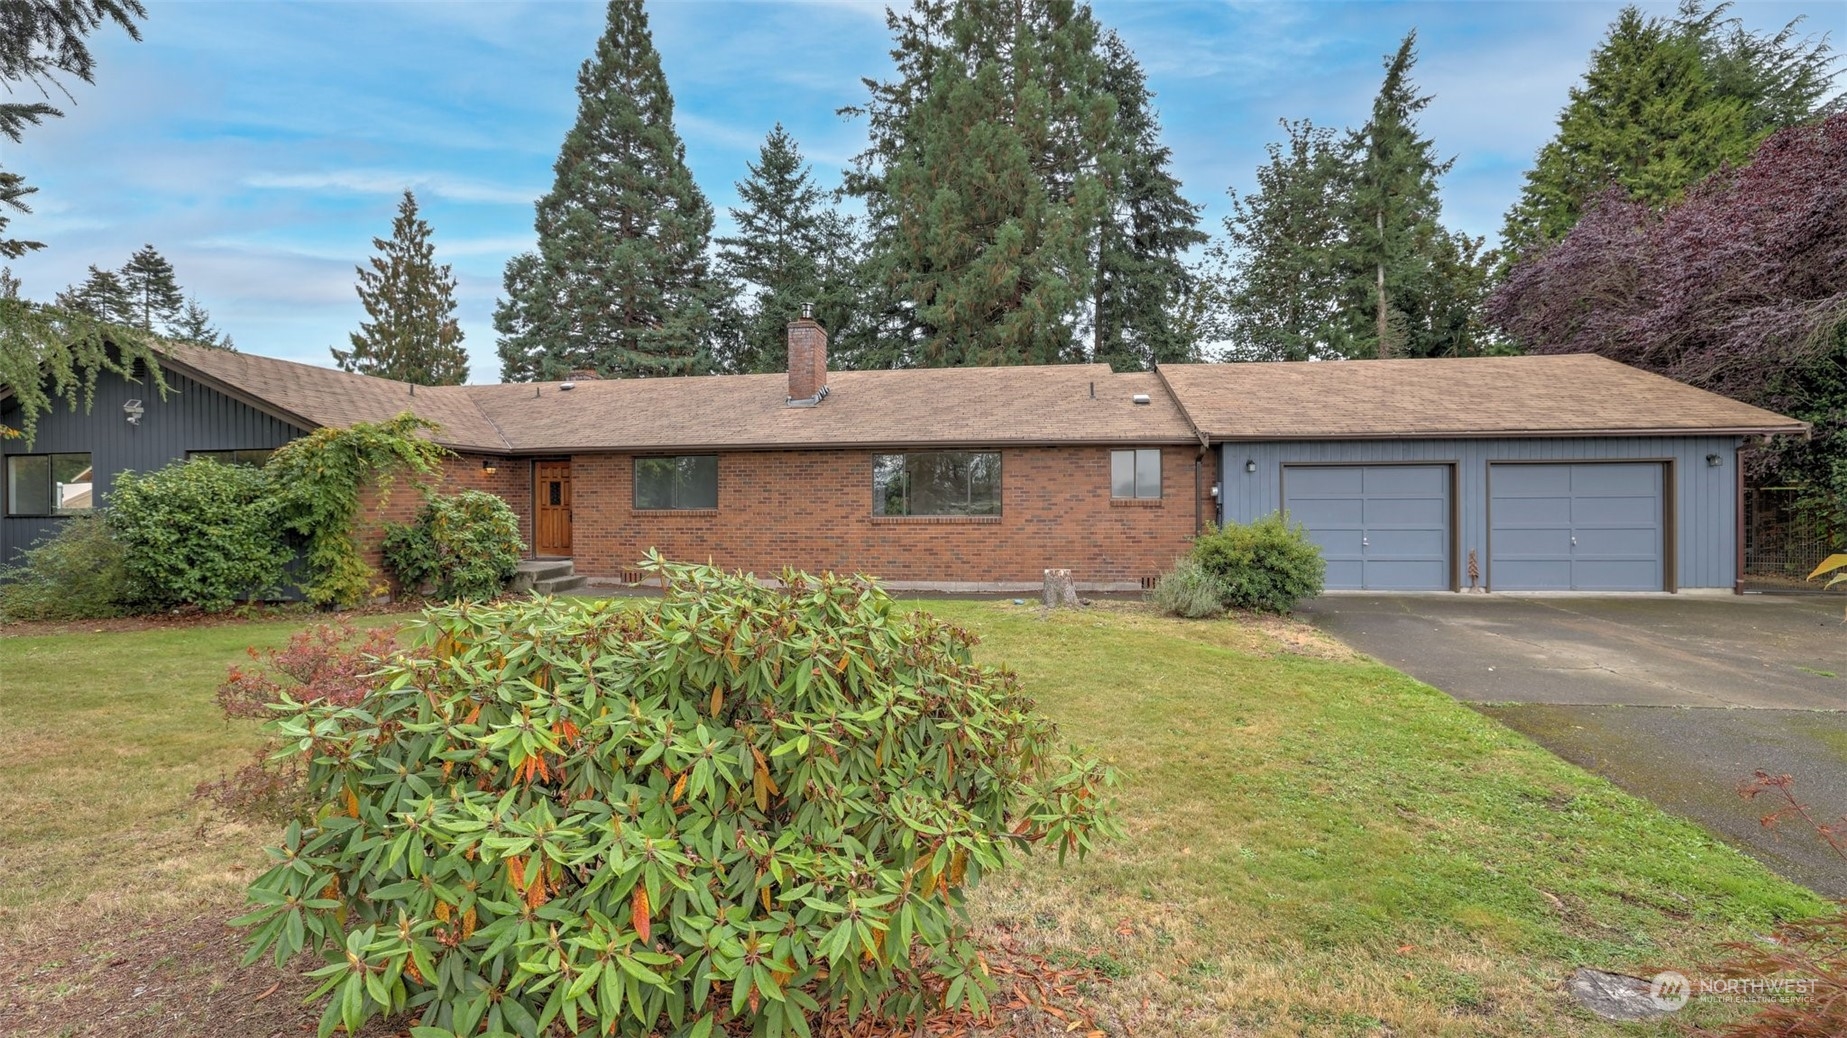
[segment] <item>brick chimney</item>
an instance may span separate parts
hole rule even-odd
[[[787,325],[788,391],[786,402],[789,406],[815,406],[827,393],[827,334],[820,324],[812,318],[812,304],[804,304],[801,317]]]
[[[571,370],[567,376],[567,380],[575,382],[600,380],[601,376],[598,370],[594,368],[580,368]]]

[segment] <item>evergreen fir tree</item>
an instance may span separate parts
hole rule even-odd
[[[1685,28],[1626,7],[1594,53],[1581,85],[1573,87],[1553,138],[1540,149],[1534,168],[1526,174],[1520,201],[1507,213],[1502,236],[1504,253],[1509,263],[1562,238],[1594,200],[1613,187],[1658,208],[1675,199],[1687,187],[1722,165],[1743,162],[1755,142],[1754,121],[1745,99],[1720,92],[1705,64],[1703,30]]]
[[[559,378],[574,369],[592,369],[606,376],[691,374],[712,370],[711,337],[715,314],[723,303],[721,283],[708,271],[706,253],[713,222],[712,210],[686,167],[683,145],[673,126],[673,104],[640,0],[610,0],[606,33],[579,72],[579,113],[560,150],[554,186],[536,205],[537,253],[510,260],[505,279],[508,295],[495,310],[503,379]]]
[[[55,301],[57,306],[86,315],[97,320],[120,324],[135,323],[136,313],[133,300],[126,285],[115,271],[102,269],[91,264],[84,281],[58,294]]]
[[[1209,253],[1222,273],[1213,280],[1219,313],[1207,333],[1228,343],[1225,359],[1251,361],[1327,359],[1345,356],[1336,343],[1342,279],[1336,261],[1345,228],[1343,218],[1354,174],[1332,130],[1284,120],[1285,141],[1267,144],[1268,162],[1256,170],[1257,190],[1244,195],[1231,191],[1231,213],[1224,218],[1225,239]]]
[[[213,325],[209,312],[203,307],[195,297],[189,297],[169,327],[168,337],[183,343],[234,352],[236,348],[232,338]]]
[[[350,350],[331,350],[340,369],[423,385],[460,385],[468,379],[468,356],[461,346],[463,334],[456,319],[455,279],[449,266],[435,264],[430,225],[420,216],[414,193],[407,189],[400,201],[389,240],[376,238],[372,241],[378,253],[369,260],[369,267],[357,267],[357,293],[368,317],[349,338]]]
[[[739,231],[736,235],[717,239],[721,275],[742,286],[748,299],[740,304],[732,346],[723,351],[726,369],[739,372],[775,372],[786,368],[786,326],[806,302],[814,305],[814,317],[833,334],[844,328],[851,314],[854,300],[850,281],[852,226],[847,218],[826,204],[824,192],[816,185],[794,139],[778,123],[766,138],[755,163],[748,163],[749,176],[736,185],[743,207],[728,210]]]
[[[1116,100],[1110,147],[1122,161],[1107,187],[1110,205],[1099,227],[1096,274],[1090,319],[1094,360],[1110,363],[1115,370],[1145,370],[1156,364],[1197,360],[1197,344],[1178,317],[1194,281],[1182,255],[1209,237],[1197,228],[1200,208],[1182,196],[1180,183],[1169,171],[1172,151],[1162,143],[1160,122],[1142,68],[1124,41],[1113,31],[1107,31],[1099,44],[1103,75],[1099,86]]]
[[[149,243],[135,251],[120,270],[118,276],[128,296],[130,319],[145,332],[166,332],[184,305],[185,298],[177,283],[173,266]]]
[[[1066,0],[918,0],[909,14],[889,13],[898,79],[870,84],[873,100],[852,112],[867,117],[873,144],[861,158],[848,187],[867,198],[870,226],[868,275],[885,293],[885,302],[871,307],[875,318],[897,333],[870,362],[879,366],[1050,363],[1078,356],[1073,328],[1091,299],[1095,234],[1108,202],[1105,184],[1120,163],[1107,149],[1114,103],[1101,87],[1104,71],[1096,53],[1097,27],[1088,9]]]
[[[1450,169],[1454,160],[1439,161],[1433,141],[1419,134],[1415,118],[1430,104],[1431,96],[1418,94],[1409,78],[1416,59],[1414,30],[1385,64],[1386,74],[1368,122],[1347,141],[1352,174],[1340,262],[1343,274],[1342,309],[1347,319],[1339,349],[1349,357],[1425,356],[1450,351],[1433,340],[1420,304],[1433,287],[1432,262],[1447,233],[1441,226],[1437,179]]]

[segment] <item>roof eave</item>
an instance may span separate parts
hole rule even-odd
[[[1411,439],[1430,440],[1555,438],[1717,436],[1748,436],[1811,435],[1811,428],[1806,422],[1785,425],[1602,428],[1598,429],[1527,429],[1364,431],[1313,432],[1277,431],[1250,433],[1207,432],[1207,436],[1214,442],[1381,440]]]

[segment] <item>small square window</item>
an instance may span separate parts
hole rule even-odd
[[[1122,499],[1159,499],[1162,495],[1161,468],[1161,452],[1158,448],[1157,449],[1117,450],[1111,452],[1111,497]]]
[[[38,455],[14,455],[6,458],[6,514],[14,516],[72,515],[90,511],[94,506],[94,488],[91,456],[88,452]]]

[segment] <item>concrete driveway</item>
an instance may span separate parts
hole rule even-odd
[[[1847,634],[1839,596],[1672,596],[1328,595],[1302,607],[1302,615],[1349,645],[1476,706],[1566,758],[1719,833],[1783,874],[1832,896],[1847,896],[1847,867],[1799,827],[1767,833],[1758,821],[1771,805],[1746,803],[1735,790],[1757,770],[1795,775],[1798,795],[1826,819],[1847,814]]]

